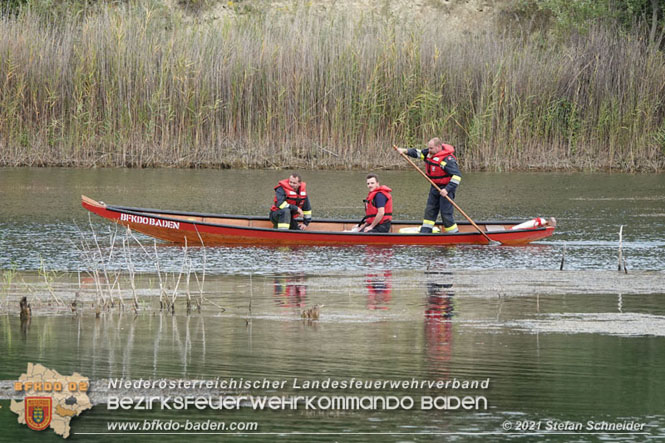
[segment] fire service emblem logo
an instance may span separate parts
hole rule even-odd
[[[51,422],[52,416],[52,397],[25,397],[25,419],[28,427],[36,431],[41,431],[47,428]]]

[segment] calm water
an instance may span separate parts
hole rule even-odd
[[[665,435],[665,247],[665,178],[655,175],[517,174],[465,174],[457,203],[476,219],[526,219],[536,216],[556,216],[560,226],[552,238],[527,247],[375,248],[210,248],[187,251],[195,271],[206,265],[205,302],[203,312],[185,315],[181,300],[176,316],[156,312],[154,262],[133,245],[134,266],[144,272],[136,282],[142,299],[141,314],[112,312],[95,319],[85,295],[94,292],[84,271],[90,264],[78,251],[81,234],[89,240],[94,229],[107,252],[109,224],[93,218],[92,229],[78,199],[81,194],[116,204],[212,212],[263,215],[270,206],[272,185],[286,174],[280,171],[240,171],[5,169],[0,170],[0,268],[3,272],[0,325],[0,398],[8,398],[7,385],[25,371],[27,362],[39,362],[64,374],[79,372],[103,387],[109,377],[187,379],[243,378],[288,381],[285,389],[241,391],[251,395],[303,395],[292,386],[293,378],[313,380],[490,380],[489,389],[447,390],[406,388],[340,391],[342,395],[393,395],[400,398],[445,395],[486,396],[489,408],[469,411],[424,410],[366,411],[255,411],[246,406],[239,411],[108,411],[103,403],[72,421],[72,441],[106,441],[183,440],[183,435],[103,435],[110,420],[255,420],[264,434],[247,434],[237,439],[299,441],[385,441],[465,440],[638,441]],[[317,217],[360,217],[365,175],[358,172],[312,172],[305,174]],[[649,435],[531,432],[506,433],[505,422],[563,423],[567,421],[638,421]],[[403,219],[420,219],[427,187],[413,172],[382,172],[381,181],[395,190],[395,212]],[[50,431],[36,433],[18,425],[7,400],[0,400],[0,441],[61,441]],[[85,311],[76,317],[68,310],[53,311],[40,269],[42,264],[54,276],[51,285],[56,295],[69,303],[78,291]],[[176,273],[182,268],[183,252],[179,247],[159,246],[161,269]],[[22,327],[16,314],[16,299],[24,293],[32,299],[35,314],[29,326]],[[616,272],[619,225],[624,225],[624,248],[629,274]],[[322,304],[318,321],[301,320],[301,312]],[[126,263],[120,255],[108,263],[109,269],[125,269]],[[322,388],[306,391],[310,395],[341,395]],[[191,435],[195,441],[219,440],[220,436]],[[558,271],[565,244],[565,271]],[[93,397],[104,403],[104,394],[94,392]]]
[[[624,251],[629,269],[665,270],[665,177],[661,175],[546,174],[542,173],[504,174],[478,174],[466,174],[456,202],[475,220],[528,219],[538,216],[555,216],[559,227],[553,237],[526,248],[491,248],[470,246],[450,248],[392,248],[390,256],[378,264],[389,269],[420,269],[442,265],[454,269],[558,269],[564,244],[566,248],[566,269],[615,269],[620,226],[624,225]],[[80,194],[113,204],[231,214],[267,215],[273,196],[272,187],[287,174],[281,171],[137,170],[0,169],[0,269],[37,270],[43,258],[46,269],[72,271],[87,268],[76,248],[81,237],[79,227],[90,239],[88,214],[80,205]],[[207,251],[208,272],[218,274],[294,272],[360,271],[370,264],[375,267],[375,255],[364,248],[307,248],[298,250],[285,261],[281,250],[269,248],[222,248]],[[366,195],[363,172],[306,172],[305,177],[316,217],[362,218],[362,200]],[[420,176],[412,172],[387,171],[380,174],[381,181],[394,189],[394,214],[398,219],[421,220],[428,186]],[[180,269],[182,252],[175,248],[166,248],[161,256],[167,269]],[[91,221],[99,235],[110,232],[110,224],[95,216]],[[137,255],[138,270],[153,271],[152,263],[143,263]]]

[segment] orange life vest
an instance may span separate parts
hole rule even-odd
[[[453,154],[455,150],[453,146],[445,144],[442,144],[442,150],[435,155],[429,154],[424,160],[426,164],[426,174],[432,181],[438,185],[446,185],[450,182],[452,175],[446,173],[439,163],[447,157],[451,156],[457,160]]]
[[[291,205],[294,205],[302,209],[303,206],[307,198],[306,186],[305,182],[301,181],[298,193],[290,185],[288,179],[285,179],[280,181],[274,189],[277,190],[280,186],[285,191],[286,197],[286,202]],[[280,210],[277,206],[277,197],[275,194],[274,199],[273,206],[271,207],[271,211]]]
[[[384,215],[379,224],[381,224],[392,220],[392,203],[391,188],[382,185],[369,193],[365,201],[366,205],[366,214],[365,223],[370,224],[374,221],[375,217],[378,212],[378,208],[374,206],[373,201],[375,196],[380,192],[384,194],[387,198]]]

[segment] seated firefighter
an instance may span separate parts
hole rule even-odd
[[[292,173],[287,179],[281,180],[275,188],[274,202],[270,212],[270,220],[275,228],[280,229],[304,230],[310,223],[312,214],[310,202],[307,195],[306,184],[298,173]],[[296,219],[302,219],[301,223]]]
[[[381,185],[376,174],[368,174],[366,179],[369,192],[367,198],[364,200],[365,204],[365,216],[358,228],[358,232],[377,233],[385,233],[390,232],[392,216],[392,203],[391,188]]]

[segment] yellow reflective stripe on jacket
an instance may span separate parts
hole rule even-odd
[[[308,211],[303,211],[303,214],[306,218],[307,216],[311,217],[312,213],[312,211],[310,210]]]
[[[461,181],[461,177],[457,175],[453,175],[450,181],[454,183],[459,184]]]
[[[425,157],[420,149],[416,149],[416,151],[418,155],[421,160],[424,160]]]
[[[283,209],[289,206],[289,203],[285,201],[278,207],[281,209]]]

